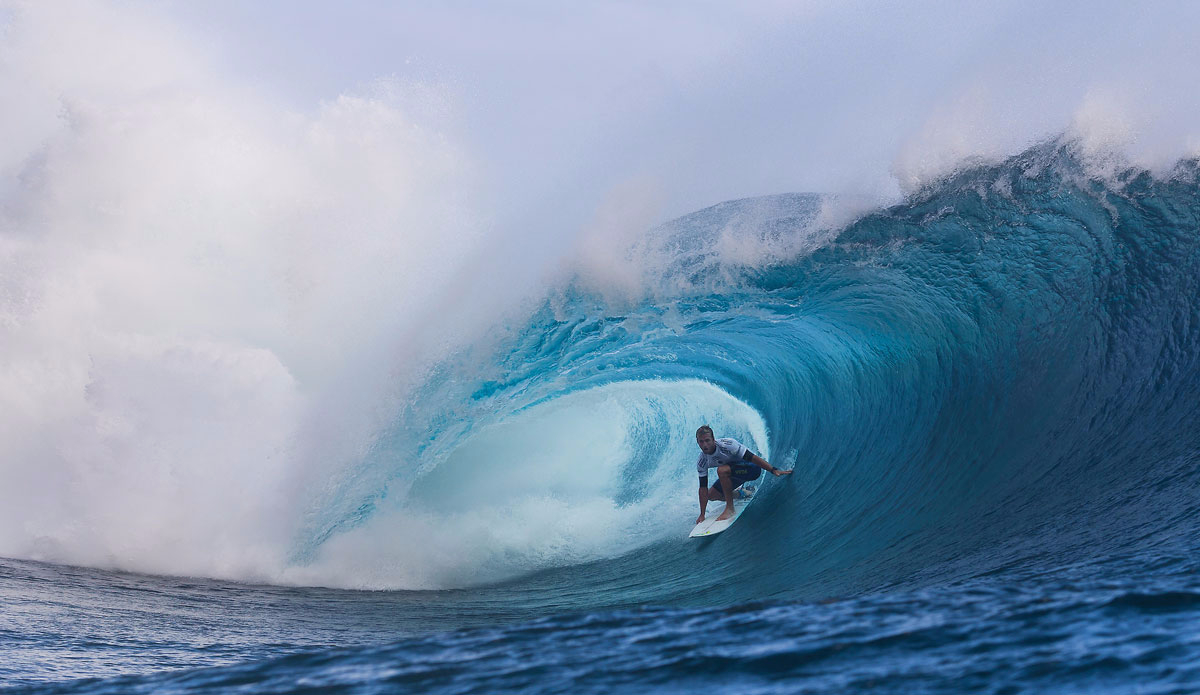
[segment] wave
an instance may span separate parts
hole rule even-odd
[[[770,257],[756,266],[724,261],[710,240],[730,234],[730,219],[754,219],[756,239],[812,238],[821,197],[800,195],[725,203],[659,229],[659,248],[676,250],[664,292],[614,302],[580,282],[549,301],[479,376],[449,366],[434,377],[360,469],[359,491],[313,515],[298,545],[296,576],[310,582],[329,567],[352,568],[333,582],[372,586],[437,587],[495,582],[521,572],[559,568],[561,580],[596,587],[604,602],[733,600],[731,577],[754,596],[825,595],[909,580],[929,581],[1080,553],[1114,553],[1145,536],[1169,532],[1195,511],[1197,384],[1197,296],[1200,189],[1195,162],[1181,162],[1168,178],[1129,168],[1108,179],[1091,173],[1069,140],[1043,144],[997,165],[967,169],[899,205],[867,215],[792,258]],[[694,516],[693,431],[707,421],[722,435],[739,437],[797,475],[770,484],[718,551],[683,540]],[[414,523],[434,542],[415,553]],[[646,572],[636,589],[615,578]],[[423,568],[414,582],[409,559]]]
[[[730,603],[753,597],[820,597],[907,582],[933,582],[1093,553],[1114,556],[1167,534],[1190,534],[1196,511],[1197,296],[1200,187],[1197,162],[1181,161],[1167,177],[1096,162],[1063,138],[998,163],[967,168],[892,207],[863,214],[861,202],[798,194],[726,202],[669,223],[594,263],[584,263],[531,314],[467,349],[449,349],[415,389],[378,374],[354,420],[388,419],[370,438],[335,414],[382,360],[376,343],[326,407],[308,409],[287,364],[268,351],[246,351],[218,342],[163,345],[145,336],[93,358],[87,400],[108,406],[80,425],[95,436],[57,440],[53,478],[71,481],[53,504],[6,528],[6,555],[172,574],[196,574],[287,584],[423,590],[505,585],[516,577],[545,606]],[[765,483],[759,500],[718,544],[686,541],[695,513],[693,432],[705,422],[797,474]],[[178,415],[235,402],[246,405],[223,413],[231,434],[163,467]],[[113,477],[87,461],[130,462],[113,495],[79,482]],[[138,410],[142,390],[155,402],[196,385],[206,400]],[[305,422],[305,437],[290,443],[254,434],[283,432]],[[357,440],[351,467],[330,454]],[[181,441],[200,441],[213,428],[197,425]]]

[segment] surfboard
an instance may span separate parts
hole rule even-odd
[[[729,528],[740,516],[744,510],[754,498],[753,496],[747,499],[734,499],[734,516],[722,521],[717,521],[717,517],[725,510],[726,503],[710,503],[709,509],[706,511],[705,520],[696,525],[688,536],[693,538],[712,536],[720,533]],[[714,509],[712,505],[720,505]]]

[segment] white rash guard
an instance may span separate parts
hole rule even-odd
[[[715,440],[716,450],[713,454],[707,454],[702,451],[697,461],[697,472],[703,484],[707,485],[708,469],[717,467],[724,464],[737,463],[744,461],[747,448],[736,440],[731,438],[721,438]]]

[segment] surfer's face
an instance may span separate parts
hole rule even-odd
[[[710,455],[716,452],[716,445],[713,436],[706,433],[697,436],[697,443],[703,452]]]

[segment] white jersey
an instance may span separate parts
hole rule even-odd
[[[747,448],[734,439],[730,438],[715,439],[716,451],[712,454],[707,454],[702,451],[697,462],[697,472],[700,477],[707,477],[709,468],[713,468],[725,464],[741,462],[746,452]]]

